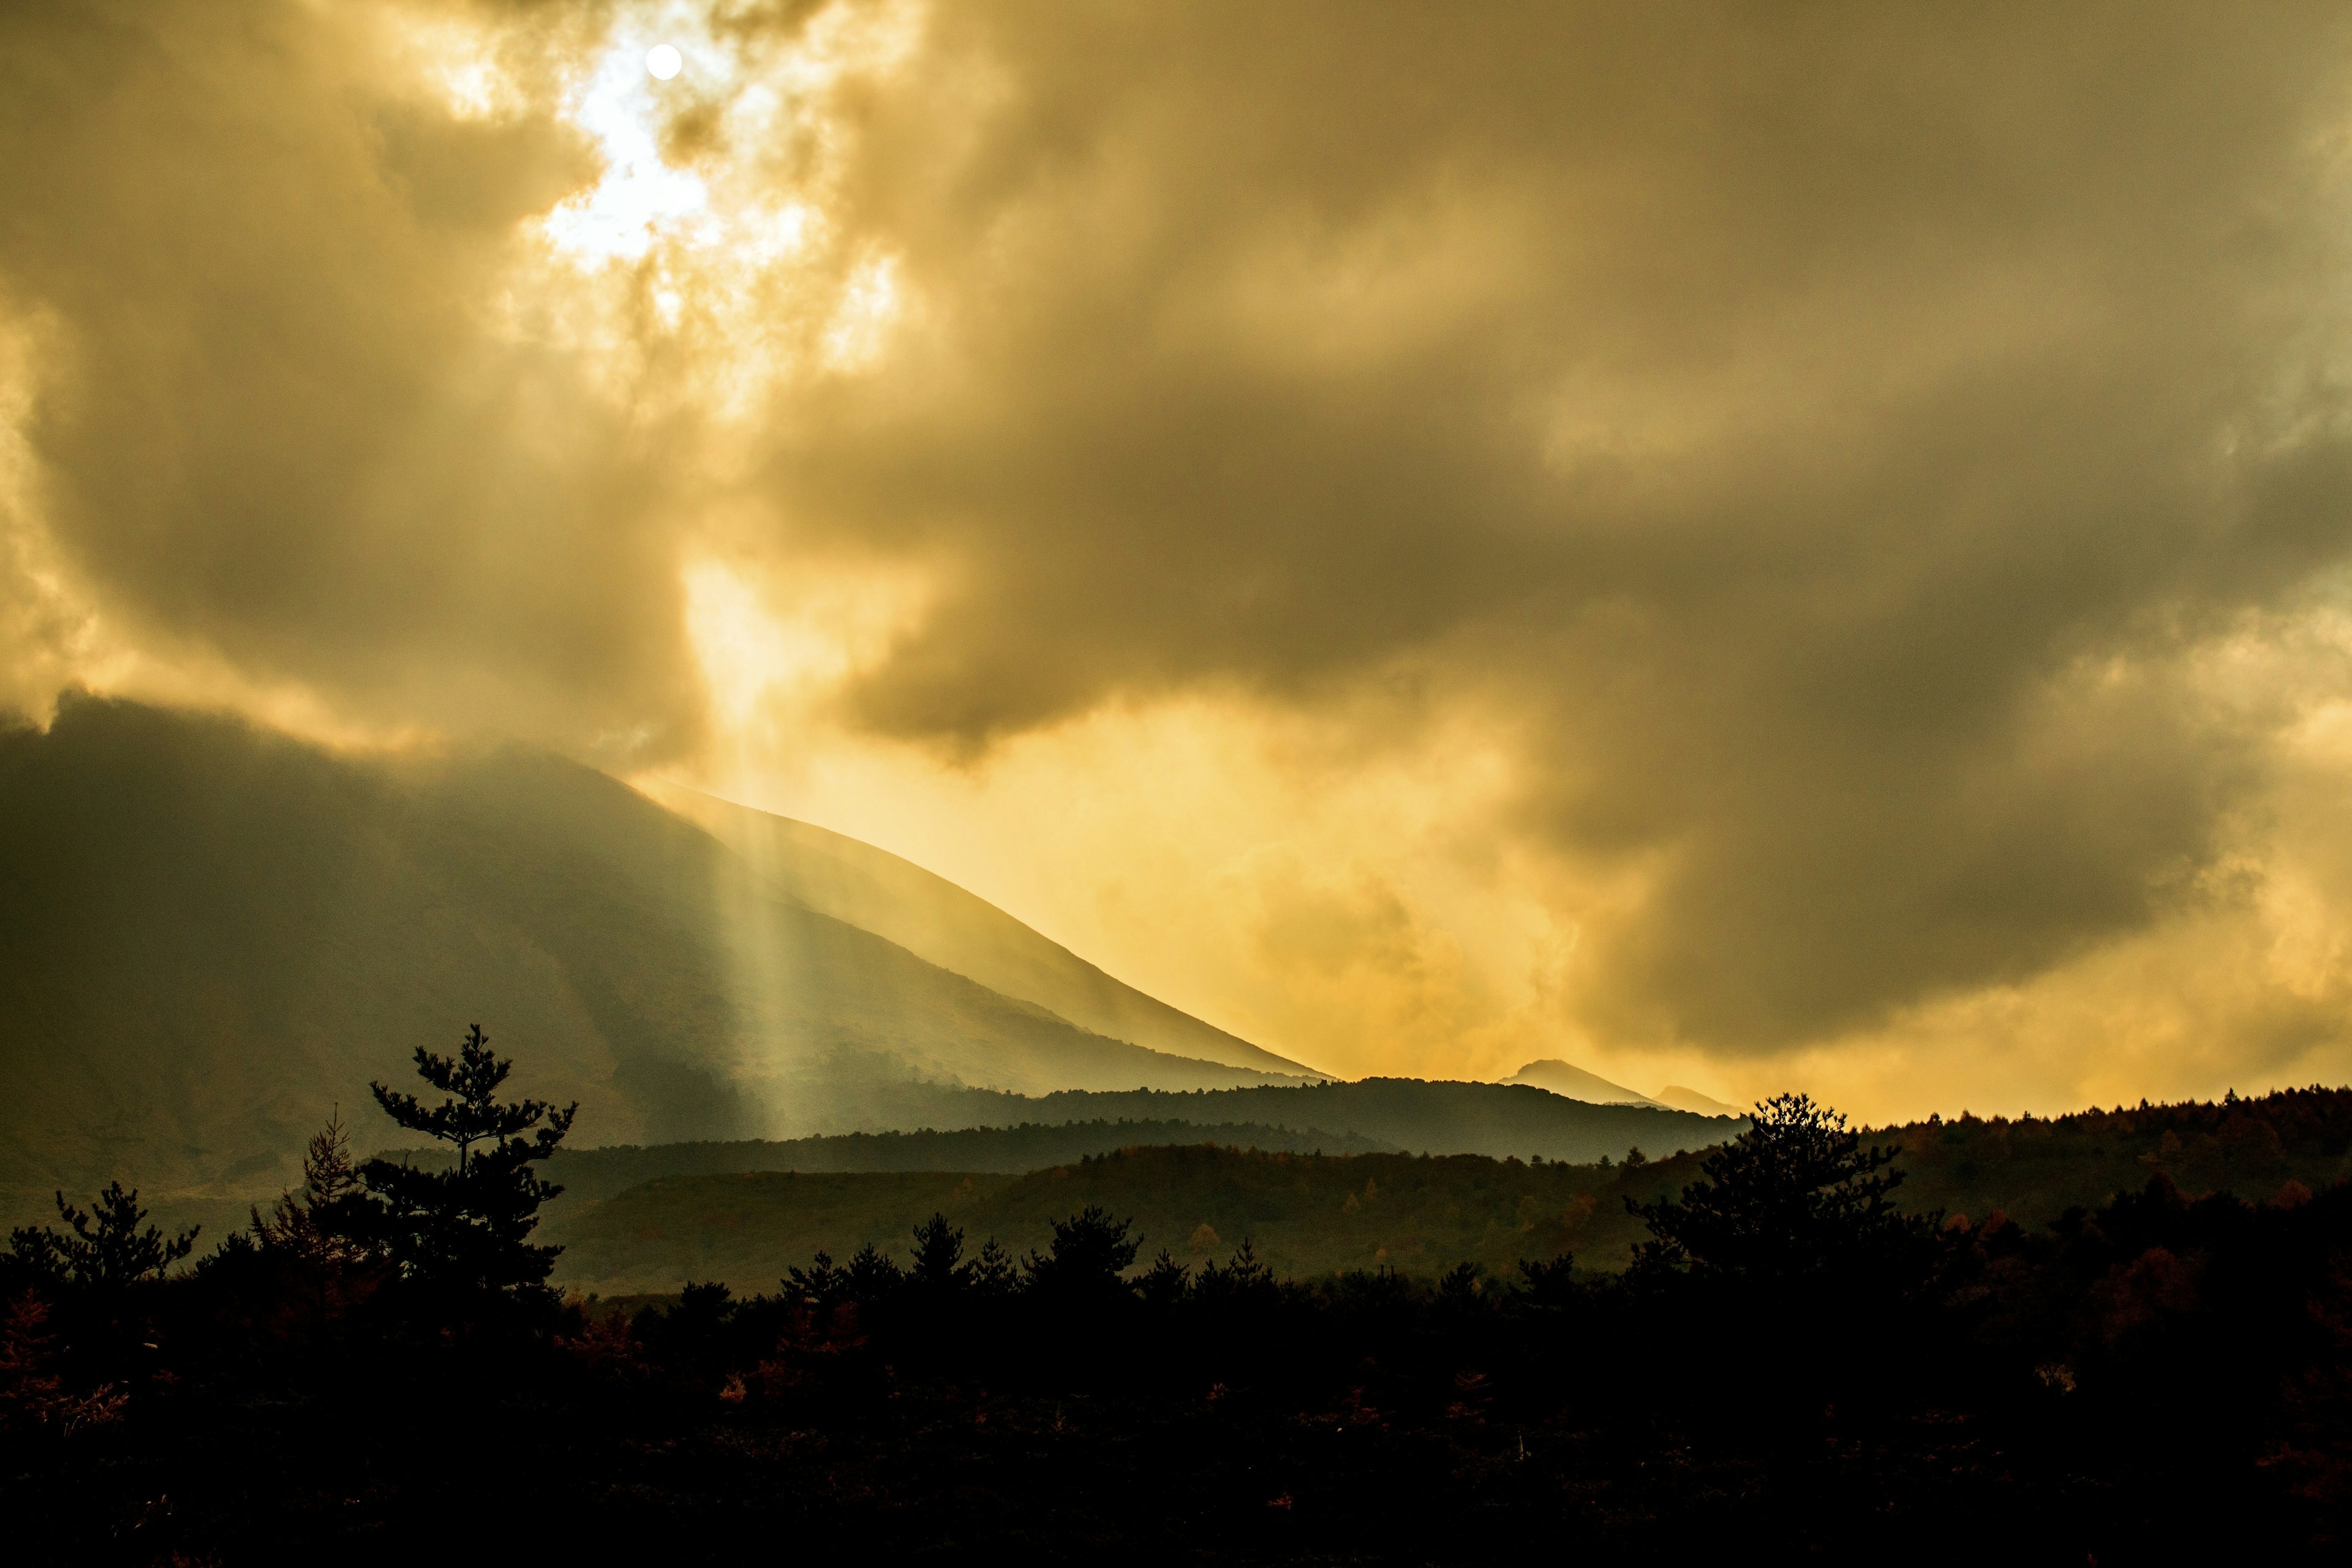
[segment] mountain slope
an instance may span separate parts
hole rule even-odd
[[[732,848],[761,877],[803,905],[892,941],[911,952],[1007,995],[1034,1003],[1083,1027],[1171,1054],[1272,1073],[1317,1077],[1313,1070],[1239,1038],[1127,985],[968,890],[887,851],[820,827],[731,804],[675,784],[647,780],[639,786],[658,802],[698,825]]]
[[[1663,1088],[1654,1098],[1656,1102],[1671,1108],[1705,1115],[1739,1116],[1746,1113],[1738,1107],[1683,1086],[1669,1085]]]
[[[370,1078],[402,1079],[416,1046],[448,1050],[471,1021],[522,1063],[518,1089],[581,1102],[583,1142],[780,1136],[868,1125],[863,1098],[877,1087],[920,1077],[1033,1094],[1061,1089],[1194,1088],[1277,1081],[1266,1074],[1157,1052],[1087,1031],[782,897],[710,836],[603,774],[549,756],[509,752],[405,761],[341,756],[229,720],[80,697],[65,702],[50,730],[0,732],[0,1185],[29,1191],[121,1177],[159,1189],[267,1189],[287,1179],[303,1138],[335,1104],[364,1126]]]
[[[1530,1062],[1504,1082],[1531,1085],[1570,1099],[1594,1104],[1656,1105],[1663,1102],[1616,1084],[1561,1059],[1547,1058]],[[1706,1111],[1703,1114],[1737,1113],[1726,1111]],[[1681,1107],[1688,1110],[1698,1107]]]

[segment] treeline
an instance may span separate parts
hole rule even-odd
[[[559,1149],[547,1166],[550,1178],[560,1182],[572,1203],[599,1200],[654,1180],[739,1173],[898,1173],[928,1172],[1024,1173],[1129,1147],[1192,1142],[1290,1152],[1356,1153],[1391,1151],[1393,1146],[1360,1134],[1249,1123],[1096,1119],[1084,1121],[819,1135],[790,1140],[740,1140]],[[437,1150],[387,1150],[382,1157],[436,1167],[450,1158]]]
[[[1619,1157],[1633,1145],[1653,1152],[1708,1147],[1738,1133],[1741,1118],[1705,1116],[1652,1106],[1589,1104],[1528,1085],[1368,1078],[1354,1081],[1189,1091],[1063,1091],[1024,1101],[1024,1120],[1129,1119],[1250,1123],[1301,1130],[1322,1129],[1353,1132],[1395,1149],[1436,1154],[1461,1153],[1580,1163]]]
[[[1680,1561],[1712,1552],[2119,1562],[2269,1553],[2306,1561],[2345,1539],[2352,1434],[2352,1186],[2190,1198],[2160,1169],[2128,1194],[2043,1227],[1905,1209],[1902,1156],[1798,1096],[1768,1102],[1748,1131],[1623,1215],[1644,1237],[1623,1271],[1595,1274],[1538,1250],[1500,1269],[1466,1262],[1420,1280],[1384,1267],[1281,1281],[1244,1232],[1207,1259],[1144,1247],[1128,1213],[1080,1205],[1024,1249],[934,1215],[897,1248],[798,1259],[750,1294],[698,1284],[665,1307],[601,1311],[548,1289],[549,1247],[533,1231],[562,1113],[497,1098],[505,1069],[477,1037],[454,1059],[419,1054],[438,1106],[380,1090],[388,1112],[459,1152],[446,1171],[351,1160],[334,1129],[313,1144],[303,1187],[189,1269],[192,1240],[144,1226],[130,1193],[16,1234],[0,1268],[0,1500],[25,1559],[85,1562],[404,1561],[449,1552],[704,1562],[820,1552],[892,1561],[967,1556],[1206,1562],[1486,1562],[1517,1554]]]
[[[1912,1205],[1983,1218],[1997,1209],[2035,1225],[2054,1218],[2069,1208],[2095,1206],[2161,1173],[2184,1193],[2231,1191],[2250,1197],[2270,1196],[2293,1183],[2311,1192],[2352,1178],[2352,1090],[2315,1086],[2249,1097],[2228,1094],[2222,1100],[2089,1110],[2052,1118],[1929,1118],[1875,1134],[1898,1149],[1908,1177],[1905,1196]]]

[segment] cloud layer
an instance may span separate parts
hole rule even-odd
[[[0,18],[0,290],[12,422],[0,625],[15,700],[129,669],[239,701],[286,689],[337,722],[514,731],[626,766],[719,771],[801,810],[882,757],[908,777],[898,833],[1022,889],[984,835],[1030,813],[1007,796],[1120,795],[1094,864],[1039,874],[1025,896],[1150,968],[1154,903],[1220,905],[1179,1002],[1330,1064],[1507,1071],[1522,1047],[1707,1067],[1731,1089],[1796,1062],[1827,1075],[1981,1060],[1987,1098],[2086,1089],[2127,1032],[2147,1073],[2199,1019],[2189,1079],[2351,1065],[2333,1016],[2347,823],[2329,805],[2352,460],[2344,406],[2352,23],[2336,7],[1556,5],[1485,14],[1417,5],[91,5]],[[1121,752],[1198,743],[1254,783],[1207,841]],[[2026,1083],[2006,1052],[2042,1030],[2073,1067]],[[2155,1001],[2121,955],[2168,949]],[[652,41],[685,52],[673,83],[643,72]]]

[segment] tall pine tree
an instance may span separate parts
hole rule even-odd
[[[1679,1197],[1642,1205],[1627,1197],[1627,1209],[1645,1221],[1654,1238],[1636,1250],[1634,1278],[1685,1272],[1700,1278],[1781,1284],[1909,1273],[1925,1266],[1940,1214],[1905,1215],[1891,1199],[1904,1173],[1889,1168],[1897,1152],[1891,1148],[1865,1147],[1843,1117],[1801,1094],[1784,1094],[1759,1104],[1749,1130],[1706,1158],[1701,1168],[1705,1180],[1685,1187]]]
[[[446,1170],[428,1170],[377,1158],[362,1166],[361,1179],[383,1205],[384,1241],[405,1276],[443,1288],[520,1294],[542,1292],[560,1248],[530,1242],[541,1205],[563,1189],[541,1179],[533,1165],[551,1157],[572,1124],[577,1104],[560,1110],[530,1098],[505,1103],[498,1097],[513,1064],[494,1055],[477,1024],[453,1058],[419,1047],[415,1054],[417,1076],[447,1097],[436,1107],[378,1083],[370,1085],[379,1106],[402,1127],[455,1146],[456,1163]]]

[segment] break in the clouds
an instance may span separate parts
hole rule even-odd
[[[1212,1017],[1332,1067],[1506,1071],[1538,1050],[1656,1066],[1738,1093],[1792,1067],[1902,1106],[1901,1075],[1984,1103],[2342,1070],[2352,980],[2352,824],[2340,810],[2351,490],[2352,19],[2338,7],[1578,5],[90,4],[0,16],[1,628],[13,700],[36,710],[65,679],[280,708],[361,731],[494,730],[633,767],[694,772],[919,850]],[[983,843],[1013,829],[1080,839],[1085,854]]]

